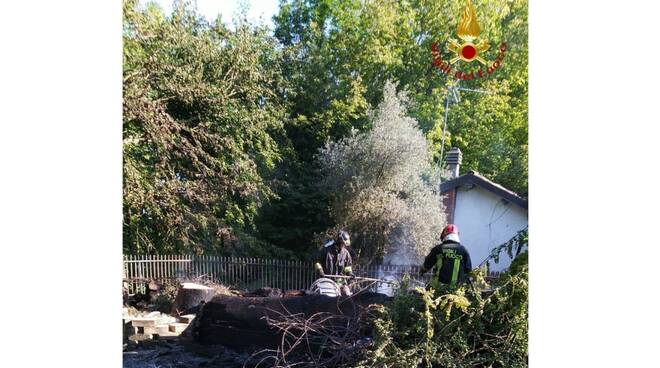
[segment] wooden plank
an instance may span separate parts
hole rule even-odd
[[[248,257],[248,276],[251,285],[256,285],[256,280],[254,272],[255,268],[254,263],[254,258],[250,257],[249,259]]]
[[[133,278],[136,279],[140,276],[139,269],[139,263],[135,262],[138,260],[138,255],[134,254],[132,257],[133,262],[134,260],[133,267]],[[134,284],[134,288],[133,292],[137,294],[139,290],[139,286],[137,281],[135,281]]]
[[[147,279],[151,280],[155,278],[155,265],[153,261],[152,263],[153,256],[148,254],[146,255],[145,256],[145,265],[147,269],[148,273],[148,275]],[[147,292],[148,290],[148,283],[146,283],[145,287],[147,287]]]
[[[229,258],[229,270],[230,268],[229,275],[229,283],[230,285],[234,285],[235,281],[235,273],[234,258],[235,257],[231,256]]]
[[[210,277],[210,261],[209,256],[210,255],[206,254],[204,256],[204,271],[205,279],[207,279],[207,281]]]
[[[143,255],[143,261],[142,263],[144,267],[146,279],[151,279],[152,277],[152,273],[151,264],[147,261],[149,261],[149,256],[150,255],[147,254]],[[144,285],[145,289],[145,293],[146,291],[146,284]]]
[[[219,263],[218,264],[218,281],[224,284],[223,278],[224,276],[224,268],[225,266],[223,261],[224,257],[220,256],[218,258]]]
[[[164,270],[164,274],[167,279],[170,279],[171,275],[171,266],[173,262],[171,260],[171,255],[165,255]]]
[[[287,277],[288,279],[288,273],[289,269],[288,260],[283,260],[282,262],[283,264],[281,285],[281,289],[284,290],[288,289],[288,282]]]
[[[266,265],[263,259],[260,259],[259,264],[260,262],[260,267],[262,275],[261,280],[262,278],[261,286],[263,287],[268,286],[268,270]]]
[[[222,260],[222,256],[217,256],[217,265],[216,278],[218,281],[218,282],[222,283],[222,272],[223,268]]]
[[[177,262],[175,261],[176,257],[176,255],[172,255],[171,257],[170,255],[170,259],[169,266],[170,264],[169,272],[169,276],[171,279],[175,279],[176,275],[176,266]]]
[[[288,265],[288,270],[287,275],[288,273],[287,289],[295,289],[295,280],[293,274],[294,272],[293,261],[289,260],[287,261]]]
[[[125,264],[127,268],[127,273],[126,278],[128,281],[129,294],[130,293],[132,293],[132,281],[131,281],[133,278],[131,272],[132,263],[130,263],[131,256],[130,254],[126,256],[126,259]]]
[[[272,287],[274,283],[274,275],[272,262],[274,262],[270,259],[266,259],[266,269],[268,274],[267,279],[267,286],[271,286]]]
[[[216,276],[215,278],[216,272],[216,257],[215,255],[211,255],[210,258],[210,279],[214,282],[216,282]]]
[[[143,271],[143,267],[142,262],[137,262],[136,264],[137,270],[137,274],[138,278],[143,278],[144,276]],[[142,255],[136,255],[136,260],[139,261],[142,259]],[[138,285],[138,288],[139,292],[143,292],[142,291],[141,285]]]
[[[128,254],[127,259],[129,262],[127,263],[128,273],[127,278],[129,281],[129,293],[133,293],[133,282],[131,281],[134,277],[132,271],[133,265],[134,264],[130,262],[132,258],[132,255]]]
[[[204,275],[204,279],[207,279],[208,277],[208,255],[204,254],[203,256],[202,254],[202,265],[203,269],[202,274]]]
[[[231,256],[228,256],[224,258],[226,258],[227,276],[227,281],[226,279],[227,285],[231,285],[233,277],[233,266],[231,262]]]
[[[226,263],[223,256],[220,256],[219,259],[219,274],[218,278],[220,283],[225,284],[226,284],[226,277],[225,279],[226,271]]]
[[[178,257],[178,255],[172,255],[171,258],[171,275],[172,279],[176,279],[177,275],[177,269],[180,263],[177,261]]]
[[[140,258],[141,262],[140,263],[143,278],[149,278],[150,274],[148,266],[146,262],[147,258],[147,254],[143,254]],[[142,293],[146,293],[146,286],[144,282],[142,282],[141,285],[141,289]]]
[[[274,260],[275,282],[275,283],[274,287],[279,288],[281,288],[280,282],[281,276],[280,272],[281,270],[280,260]]]
[[[241,285],[242,283],[242,269],[241,258],[239,257],[235,257],[236,271],[236,279],[235,281],[236,285]]]
[[[150,262],[152,257],[148,254],[145,254],[144,258],[144,262],[145,268],[147,272],[147,279],[149,279],[149,280],[154,278],[154,273],[153,264],[154,263]],[[146,290],[147,285],[145,282],[145,292]]]

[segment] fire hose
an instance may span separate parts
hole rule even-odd
[[[393,284],[397,284],[400,282],[373,278],[355,276],[341,275],[327,275],[327,274],[322,277],[333,278],[338,278],[355,280],[364,281],[380,282],[384,283]]]

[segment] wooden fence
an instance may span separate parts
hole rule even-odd
[[[164,282],[172,282],[192,280],[202,278],[215,282],[245,290],[250,290],[267,286],[284,290],[307,289],[315,279],[313,262],[270,259],[210,256],[174,255],[124,255],[124,278],[128,283],[129,293],[144,292],[146,284],[151,280],[158,280]],[[354,265],[353,269],[356,276],[376,278],[392,281],[400,281],[407,273],[415,283],[427,283],[431,276],[431,272],[419,277],[419,267],[415,265],[407,266],[377,265],[366,267]],[[384,292],[391,292],[391,285],[382,283],[372,285],[372,289]]]

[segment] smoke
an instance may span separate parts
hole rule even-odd
[[[402,224],[397,227],[391,234],[389,238],[389,242],[390,246],[384,259],[384,264],[397,265],[413,265],[421,263],[421,258],[412,239],[413,239],[409,226]]]

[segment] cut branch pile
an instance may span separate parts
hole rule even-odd
[[[327,337],[329,346],[333,344],[345,345],[344,340],[350,340],[346,329],[343,333],[340,329],[357,328],[356,320],[362,311],[371,304],[382,304],[388,297],[382,294],[367,292],[347,297],[335,298],[317,294],[300,296],[270,297],[252,297],[216,296],[205,304],[198,315],[194,335],[197,342],[207,345],[220,344],[233,348],[250,350],[259,349],[275,349],[282,346],[282,338],[289,339],[302,333],[305,339],[313,337],[310,341],[310,346],[320,341],[316,335],[309,335],[307,330],[298,328],[309,321],[315,332]],[[288,346],[299,345],[294,342],[284,344]],[[322,327],[334,331],[319,329]],[[287,330],[289,323],[292,327]]]
[[[376,305],[372,304],[364,307],[360,306],[352,313],[348,315],[340,315],[324,312],[316,313],[308,317],[301,313],[294,314],[275,311],[266,320],[269,326],[275,327],[280,333],[282,337],[278,349],[263,349],[252,356],[261,358],[254,367],[336,367],[349,366],[358,359],[372,343],[368,322],[371,318]]]

